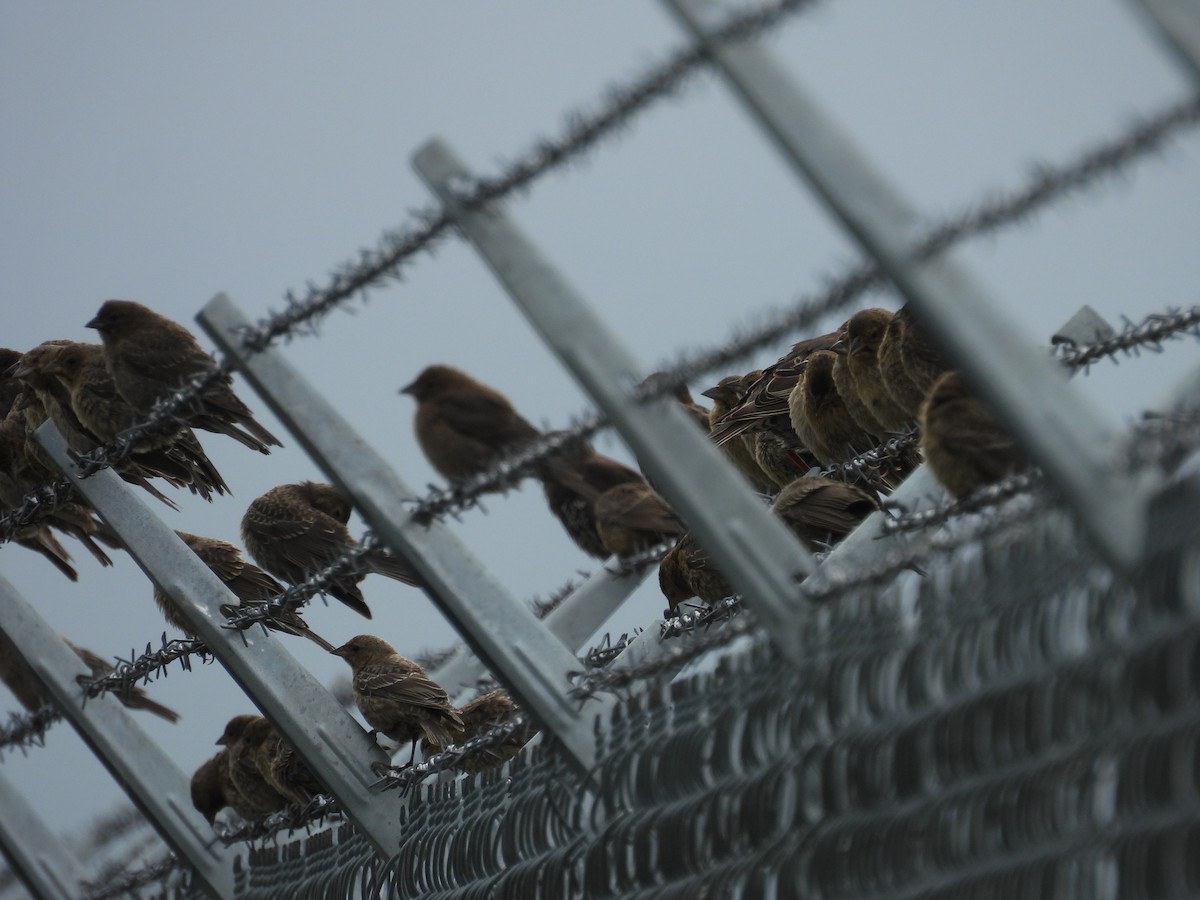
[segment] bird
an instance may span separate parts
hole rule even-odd
[[[593,509],[597,532],[607,552],[620,557],[627,557],[649,549],[673,537],[678,537],[685,529],[683,523],[662,497],[646,483],[628,482],[607,489],[595,500]]]
[[[0,348],[0,419],[6,416],[11,409],[17,395],[21,389],[21,384],[13,372],[23,354],[19,351],[8,348]]]
[[[673,398],[702,431],[706,436],[710,430],[710,411],[695,401],[686,383],[673,383],[665,393]],[[669,380],[667,374],[662,372],[655,372],[645,378],[639,385],[639,389],[650,391],[657,390],[661,392],[664,384]]]
[[[224,540],[176,530],[176,534],[210,569],[239,600],[239,605],[223,604],[220,611],[227,617],[232,617],[238,610],[265,604],[281,595],[285,590],[281,584],[257,566],[245,560],[236,546]],[[307,638],[326,651],[331,651],[333,646],[309,627],[298,611],[279,609],[271,618],[262,620],[263,624],[272,630]],[[163,590],[155,584],[153,598],[167,621],[189,635],[193,634],[192,629]]]
[[[49,692],[7,635],[0,635],[0,677],[20,704],[29,712],[33,712],[53,702]],[[175,711],[151,699],[143,688],[131,684],[125,692],[110,692],[127,708],[147,711],[171,723],[176,723],[180,717]],[[81,684],[93,679],[104,677],[113,671],[113,667],[98,655],[63,638],[64,642],[89,669],[92,674],[77,676],[77,682]]]
[[[457,710],[464,724],[464,743],[492,728],[509,720],[520,713],[521,709],[503,689],[496,689],[480,695]],[[502,763],[514,757],[525,744],[537,733],[538,729],[528,719],[525,724],[499,743],[483,749],[461,760],[459,767],[468,773],[475,774],[499,767]],[[445,748],[434,744],[427,737],[421,740],[422,753],[425,759]]]
[[[45,371],[56,378],[67,392],[71,408],[78,421],[104,445],[114,445],[125,431],[137,424],[143,418],[118,392],[100,345],[74,342],[55,348],[45,365]],[[134,441],[131,459],[151,473],[159,476],[176,486],[182,486],[210,501],[213,494],[229,494],[230,490],[220,473],[207,455],[191,428],[176,422],[167,422],[149,432],[142,434]]]
[[[680,604],[693,597],[697,597],[707,604],[714,604],[737,593],[712,562],[707,553],[700,545],[691,532],[687,532],[663,558],[659,568],[659,583],[672,615],[677,615]]]
[[[227,748],[227,769],[234,792],[231,804],[236,812],[247,820],[255,820],[283,808],[287,803],[287,799],[270,785],[258,767],[257,756],[258,747],[269,735],[273,728],[268,720],[259,715],[243,714],[229,720],[223,733],[216,743]]]
[[[276,729],[271,728],[256,749],[256,763],[258,770],[272,788],[292,803],[304,808],[315,796],[328,792],[305,762],[299,756],[292,745]]]
[[[832,374],[835,387],[853,421],[875,444],[887,439],[888,431],[873,414],[859,393],[849,363],[849,342],[844,342],[836,348]]]
[[[360,633],[332,652],[347,661],[353,672],[352,689],[357,706],[374,733],[381,733],[400,744],[411,742],[414,759],[417,741],[423,737],[439,748],[462,741],[465,723],[454,709],[444,689],[430,678],[419,664],[397,653],[391,644],[376,636]]]
[[[989,405],[970,390],[959,373],[953,370],[942,375],[929,392],[920,410],[921,449],[933,474],[955,498],[961,498],[986,485],[1027,468],[1031,462],[1027,454]]]
[[[907,326],[902,332],[901,351],[902,365],[911,382],[925,396],[941,376],[951,369],[951,364],[925,329],[911,315],[907,313]]]
[[[216,363],[188,330],[181,325],[137,302],[125,300],[107,300],[86,326],[99,332],[104,348],[104,355],[118,392],[141,416],[147,416],[158,402],[176,393],[193,379],[212,369]],[[176,413],[192,427],[230,436],[252,450],[268,454],[271,446],[281,446],[278,439],[254,419],[253,412],[233,393],[231,376],[223,374]]]
[[[295,586],[343,557],[357,546],[346,526],[352,510],[351,503],[331,484],[305,481],[276,486],[251,502],[241,522],[241,532],[244,544],[256,563],[269,573]],[[409,565],[381,547],[369,549],[360,561],[367,569],[410,585],[419,585],[420,581]],[[366,572],[352,571],[334,576],[322,589],[365,617],[372,618],[359,586]]]
[[[869,308],[856,313],[848,319],[845,326],[847,347],[845,358],[849,367],[855,390],[872,415],[888,433],[899,433],[908,430],[915,422],[915,417],[899,405],[888,390],[880,365],[879,351],[894,314],[883,308]]]
[[[190,790],[193,807],[203,816],[210,826],[214,825],[217,814],[226,807],[232,807],[241,815],[235,804],[241,805],[229,775],[229,756],[227,748],[223,748],[197,768],[190,781]]]
[[[750,435],[738,433],[719,446],[735,467],[750,483],[756,491],[772,491],[775,486],[773,480],[762,469],[755,458]],[[709,411],[709,430],[711,436],[729,414],[744,401],[747,382],[746,376],[731,375],[723,378],[714,386],[701,392],[706,397],[714,401]]]
[[[611,552],[601,536],[596,519],[596,502],[606,492],[620,485],[646,485],[642,474],[616,460],[597,452],[591,443],[582,438],[573,438],[563,443],[556,452],[540,460],[534,468],[541,483],[548,508],[563,526],[568,535],[583,552],[597,559],[607,559]]]
[[[814,552],[825,549],[855,529],[866,516],[880,508],[878,500],[869,492],[858,486],[828,478],[814,476],[799,478],[781,490],[771,505],[771,509],[809,550]]]
[[[541,438],[541,432],[517,413],[510,401],[501,393],[454,367],[439,364],[426,367],[411,383],[400,389],[400,393],[411,395],[417,402],[414,424],[418,444],[434,469],[454,484],[491,469],[496,462]]]
[[[809,451],[802,446],[792,431],[789,421],[787,435],[774,427],[764,427],[744,434],[752,440],[754,457],[759,466],[775,484],[775,491],[784,487],[819,464]]]
[[[916,421],[925,394],[924,390],[913,381],[906,369],[903,357],[903,348],[909,339],[909,332],[917,327],[907,304],[894,313],[887,326],[877,352],[877,358],[881,377],[885,388],[895,404],[902,410],[908,420]]]
[[[789,398],[790,421],[800,441],[825,466],[851,459],[855,454],[876,445],[874,439],[857,424],[851,416],[834,383],[833,372],[837,354],[829,350],[819,350],[809,356],[803,371]]]

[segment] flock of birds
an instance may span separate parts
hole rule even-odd
[[[713,402],[706,410],[682,386],[674,397],[809,551],[825,551],[857,526],[922,458],[956,498],[1027,467],[1028,459],[989,407],[971,392],[906,308],[861,310],[831,333],[799,342],[772,366],[728,377],[702,393]],[[99,331],[100,344],[50,340],[26,352],[0,351],[0,513],[15,511],[28,493],[58,473],[32,433],[49,418],[77,456],[110,444],[214,363],[188,329],[138,303],[110,299],[87,325]],[[712,605],[735,592],[682,521],[642,473],[596,451],[586,439],[572,438],[536,462],[530,475],[542,484],[548,508],[583,552],[600,559],[634,556],[670,544],[659,565],[659,582],[672,614],[693,597]],[[229,541],[178,531],[178,536],[227,586],[243,608],[264,604],[357,548],[347,528],[352,504],[330,484],[305,482],[276,486],[248,505],[240,533],[253,564]],[[310,628],[297,608],[264,620],[271,629],[311,640],[351,665],[354,701],[373,731],[427,755],[461,743],[513,716],[518,708],[503,691],[491,691],[458,709],[423,669],[376,635],[362,634],[335,648]],[[452,366],[430,365],[401,391],[416,400],[415,435],[430,464],[451,483],[461,483],[548,436],[524,419],[504,395]],[[235,394],[226,374],[157,426],[140,432],[128,457],[115,465],[120,476],[173,506],[152,478],[210,499],[230,490],[197,439],[196,430],[223,434],[262,454],[280,444]],[[193,803],[211,824],[225,806],[250,820],[326,792],[286,740],[261,715],[232,718],[217,743],[223,746],[192,777]],[[72,536],[105,565],[122,542],[78,494],[43,518],[16,531],[11,541],[39,553],[71,580],[79,578],[58,535]],[[362,555],[359,568],[331,579],[323,591],[368,619],[372,616],[359,585],[372,572],[419,587],[420,577],[406,561],[377,546]],[[49,702],[44,687],[0,636],[0,677],[31,712]],[[854,483],[822,473],[915,428],[920,447],[885,455]],[[532,726],[460,764],[469,771],[483,771],[512,757],[534,734]],[[133,686],[120,701],[174,721],[179,717]],[[166,620],[190,636],[192,630],[160,587],[153,594]],[[103,659],[72,645],[96,678],[112,669]]]

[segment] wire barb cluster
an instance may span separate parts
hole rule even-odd
[[[380,784],[383,790],[399,789],[404,790],[433,774],[454,769],[460,769],[464,761],[483,756],[492,748],[506,743],[529,726],[529,721],[523,713],[518,713],[484,730],[480,731],[460,745],[453,745],[434,754],[422,762],[403,766],[375,765],[372,770],[382,778]]]
[[[1124,330],[1114,336],[1091,344],[1079,345],[1068,342],[1060,343],[1056,349],[1056,354],[1063,364],[1074,370],[1083,369],[1085,374],[1094,362],[1104,358],[1117,362],[1117,355],[1136,356],[1142,349],[1157,353],[1163,350],[1162,341],[1188,334],[1200,339],[1200,305],[1184,310],[1173,310],[1149,315],[1138,324],[1126,318]]]
[[[260,819],[237,826],[223,828],[218,831],[218,838],[223,844],[228,845],[267,838],[284,831],[290,833],[307,826],[316,821],[332,816],[342,817],[341,809],[332,797],[322,794],[315,797],[303,806],[291,804],[281,810],[271,813]]]
[[[861,479],[874,482],[879,471],[889,463],[897,461],[910,454],[919,442],[919,436],[915,429],[893,438],[845,462],[836,464],[821,470],[821,476],[838,478],[842,480]]]
[[[1032,492],[1044,486],[1044,478],[1038,470],[1028,470],[980,487],[967,496],[955,501],[938,505],[923,511],[902,514],[889,518],[885,518],[881,524],[881,534],[886,535],[928,529],[964,515],[988,510],[1016,496]]]
[[[139,889],[164,879],[176,871],[182,869],[182,865],[172,854],[164,858],[142,868],[121,873],[103,885],[84,883],[87,892],[82,900],[104,900],[124,896],[138,896]]]
[[[106,692],[114,692],[119,695],[127,694],[133,686],[147,682],[164,674],[171,663],[178,661],[185,672],[191,670],[191,656],[199,654],[205,663],[212,659],[206,643],[197,639],[177,639],[167,640],[164,634],[160,649],[152,650],[149,644],[143,654],[124,660],[118,658],[111,673],[98,678],[80,680],[87,697],[97,697]]]
[[[7,724],[0,727],[0,751],[13,747],[27,748],[44,745],[44,737],[51,725],[63,719],[63,713],[50,703],[30,713],[11,713]]]

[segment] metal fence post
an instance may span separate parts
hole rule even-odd
[[[29,889],[40,900],[73,900],[80,895],[86,876],[74,857],[47,826],[37,812],[0,770],[0,848],[14,870]]]
[[[83,702],[83,693],[75,680],[78,675],[91,676],[91,672],[12,585],[0,577],[0,628],[46,687],[48,692],[85,742],[161,834],[165,841],[192,866],[201,883],[218,898],[233,895],[233,851],[217,842],[207,822],[190,805],[190,781],[158,745],[151,740],[115,697],[103,696]]]
[[[924,263],[911,259],[921,223],[909,204],[887,184],[852,141],[763,48],[749,41],[727,46],[709,46],[714,60],[755,118],[856,239],[870,253],[918,311],[924,323],[1006,421],[1075,512],[1110,562],[1127,572],[1141,560],[1146,532],[1145,509],[1148,490],[1117,472],[1111,461],[1112,436],[1098,412],[1067,385],[1048,359],[1020,335],[987,292],[946,256]],[[721,6],[708,0],[663,0],[699,40],[722,20]]]
[[[591,767],[595,750],[591,734],[577,726],[582,717],[575,702],[567,695],[568,674],[578,668],[578,659],[524,604],[505,589],[454,534],[439,521],[420,525],[405,511],[404,505],[417,497],[321,395],[273,349],[251,354],[242,346],[241,336],[251,323],[228,298],[220,294],[204,307],[197,320],[238,366],[250,383],[327,475],[348,494],[376,534],[412,564],[422,578],[426,590],[492,672],[548,731],[561,739],[568,756],[585,771]]]
[[[540,253],[503,211],[496,209],[464,210],[457,204],[453,186],[469,178],[469,172],[444,143],[435,139],[414,156],[414,167],[443,203],[544,340],[618,428],[674,508],[678,510],[729,579],[757,611],[785,656],[797,658],[795,618],[803,614],[796,603],[798,579],[814,570],[812,556],[754,494],[708,441],[697,431],[674,401],[661,397],[642,403],[631,400],[630,391],[642,380],[635,361],[579,295]]]
[[[376,762],[387,763],[387,755],[316,678],[295,660],[277,636],[256,628],[241,632],[226,628],[220,605],[239,605],[236,597],[167,525],[154,514],[110,468],[82,480],[78,475],[61,436],[49,421],[38,430],[37,437],[97,511],[117,533],[141,569],[166,592],[188,624],[254,702],[288,740],[338,802],[342,810],[386,859],[398,847],[403,831],[388,803],[371,789],[378,780],[369,767]]]
[[[1200,82],[1200,4],[1194,0],[1134,0],[1134,6],[1140,10],[1150,22],[1158,36],[1162,38],[1175,57],[1183,63],[1193,81]]]

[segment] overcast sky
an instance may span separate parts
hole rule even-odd
[[[264,1],[252,4],[0,4],[0,87],[5,345],[23,350],[49,338],[97,339],[84,325],[106,298],[136,299],[196,329],[194,315],[217,292],[227,292],[253,319],[280,307],[285,291],[316,282],[431,200],[408,160],[429,137],[442,135],[478,174],[488,174],[603,96],[605,86],[634,76],[683,42],[682,31],[656,2],[297,5]],[[1187,94],[1190,85],[1126,4],[1112,0],[915,0],[906,4],[838,0],[788,22],[766,42],[930,220],[1023,179],[1036,161],[1059,162]],[[649,369],[684,348],[719,343],[738,321],[818,287],[857,253],[717,80],[704,74],[565,172],[546,177],[508,206],[527,232]],[[588,408],[585,398],[540,343],[469,247],[452,239],[405,270],[405,282],[384,285],[287,347],[287,355],[417,490],[437,480],[412,438],[412,400],[395,392],[429,362],[456,364],[507,393],[533,422],[555,427]],[[1114,321],[1197,301],[1195,276],[1200,140],[1191,134],[1121,179],[963,252],[965,260],[1031,338],[1041,343],[1084,302]],[[105,570],[72,544],[81,580],[71,585],[45,561],[14,545],[0,550],[0,571],[64,634],[108,657],[156,643],[165,626],[151,602],[151,587],[127,557]],[[515,595],[544,597],[580,569],[593,568],[544,510],[540,491],[529,485],[452,525]],[[214,434],[202,440],[236,495],[208,505],[179,494],[180,513],[156,507],[171,526],[236,541],[245,505],[274,484],[322,476],[243,382],[238,390],[288,446],[264,458]],[[59,725],[41,748],[2,761],[54,828],[72,835],[123,796],[68,726]],[[149,689],[184,715],[177,727],[140,715],[139,722],[190,772],[210,754],[227,718],[252,708],[218,665],[173,674]],[[453,633],[421,592],[374,576],[363,587],[376,617],[370,624],[339,605],[311,608],[310,623],[336,644],[369,629],[410,655],[452,642]],[[1196,355],[1183,342],[1159,358],[1101,367],[1079,387],[1118,427],[1148,405]],[[652,579],[612,621],[617,634],[649,621],[664,605]],[[287,644],[326,683],[349,670],[304,641]],[[770,361],[800,335],[786,335],[758,360]],[[629,459],[615,438],[605,437],[601,450]]]

